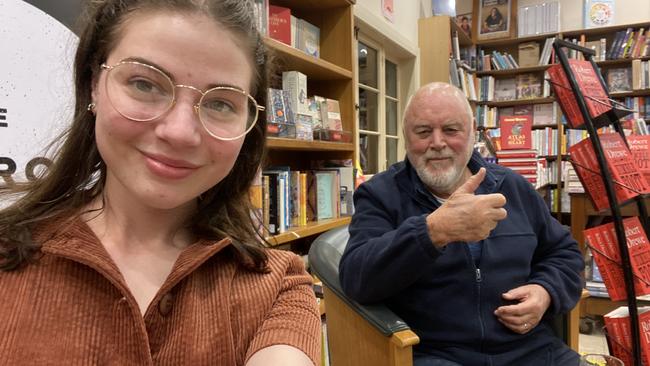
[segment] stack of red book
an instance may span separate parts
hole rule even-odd
[[[630,322],[629,311],[627,307],[620,307],[604,315],[604,320],[606,332],[610,347],[610,354],[622,360],[625,365],[634,365],[632,354],[632,343]],[[650,306],[646,306],[638,308],[638,315],[640,335],[641,361],[643,365],[650,365]]]
[[[496,152],[498,164],[509,168],[520,174],[533,184],[537,183],[538,170],[537,157],[537,150],[532,149],[532,121],[530,116],[526,115],[517,115],[513,116],[502,116],[499,120],[499,125],[501,133],[500,140],[501,150]]]
[[[620,252],[613,222],[584,230],[584,236],[588,244],[592,249],[593,256],[599,269],[611,300],[618,301],[626,299],[626,293]],[[624,227],[630,261],[634,278],[635,291],[637,296],[650,295],[650,244],[638,217],[630,217],[623,220]]]
[[[626,144],[618,133],[606,133],[598,135],[601,143],[614,186],[618,203],[624,202],[641,194],[650,192],[650,188]],[[609,204],[600,168],[590,139],[586,139],[569,147],[572,162],[579,178],[594,206],[597,211],[609,208]]]

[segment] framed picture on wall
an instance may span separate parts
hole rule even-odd
[[[472,35],[471,28],[472,22],[472,15],[471,13],[468,13],[464,14],[460,14],[456,16],[456,22],[463,32],[467,34],[471,39]]]
[[[508,38],[512,37],[516,15],[516,0],[474,0],[473,13],[475,34],[477,40],[497,39],[502,38]]]

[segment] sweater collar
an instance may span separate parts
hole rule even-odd
[[[101,274],[124,292],[128,292],[128,287],[117,266],[100,241],[85,222],[79,217],[72,218],[53,220],[45,225],[35,233],[34,238],[37,242],[42,243],[41,250],[44,254],[49,254],[68,259],[89,266]],[[190,245],[182,251],[173,266],[171,272],[158,292],[163,293],[167,291],[205,262],[226,247],[232,243],[229,237],[218,241],[200,240]]]

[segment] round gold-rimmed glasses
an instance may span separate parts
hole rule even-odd
[[[247,134],[254,126],[260,111],[264,110],[251,95],[240,89],[229,86],[218,86],[205,91],[189,85],[174,84],[170,77],[156,67],[135,61],[122,61],[112,66],[102,64],[100,68],[107,70],[106,91],[109,101],[118,113],[127,119],[138,122],[149,122],[161,117],[172,108],[176,101],[176,88],[185,88],[198,92],[201,96],[200,100],[194,106],[194,110],[198,115],[202,125],[211,136],[220,140],[236,140]]]

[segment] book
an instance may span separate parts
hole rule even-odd
[[[535,104],[533,107],[533,126],[543,126],[547,125],[554,126],[558,123],[556,118],[557,114],[557,103],[546,103],[544,104]]]
[[[527,99],[538,98],[542,96],[542,82],[539,76],[530,72],[525,74],[520,74],[516,76],[516,89],[517,99]]]
[[[269,14],[268,25],[269,37],[286,44],[292,47],[291,26],[291,9],[284,7],[273,5],[269,5]]]
[[[307,76],[298,71],[286,71],[282,73],[282,89],[289,99],[294,112],[295,113],[308,113],[309,111],[307,101]]]
[[[621,203],[648,191],[649,187],[634,160],[630,151],[620,135],[616,133],[602,133],[599,137],[605,155],[605,159],[613,181],[617,202]],[[593,205],[597,211],[609,208],[609,204],[599,165],[590,139],[585,139],[571,146],[569,150],[573,166]]]
[[[297,38],[296,47],[311,56],[318,58],[320,57],[320,29],[314,25],[302,19],[299,19],[298,24],[298,34]]]
[[[586,105],[591,118],[596,118],[613,108],[596,72],[590,62],[582,60],[569,59],[569,65],[574,74],[578,86],[585,98]],[[570,128],[580,128],[584,123],[584,119],[581,113],[567,77],[564,72],[561,65],[558,64],[550,67],[547,71],[549,75],[553,89],[562,111]]]
[[[622,306],[615,309],[603,316],[609,347],[609,353],[623,361],[624,365],[634,365],[631,340],[630,336],[631,332],[629,314],[629,310],[626,306]],[[648,329],[650,329],[650,307],[639,307],[638,310],[639,329],[641,334],[641,342],[642,364],[646,365],[649,364],[648,359],[649,354],[648,350],[650,346],[647,340],[648,334]]]
[[[629,148],[632,154],[632,157],[640,171],[643,175],[645,179],[647,184],[650,185],[650,135],[631,135],[627,137],[627,141],[629,145]],[[645,124],[645,120],[643,123]]]
[[[613,68],[608,70],[607,75],[607,85],[610,92],[626,92],[632,90],[632,79],[631,72],[630,68]]]
[[[502,116],[499,120],[499,125],[501,132],[501,150],[522,149],[531,149],[532,145],[532,119],[526,115],[520,116]]]
[[[494,94],[494,101],[508,101],[517,99],[516,88],[516,83],[515,78],[506,78],[504,79],[496,79],[495,83]]]
[[[336,131],[343,131],[341,117],[340,108],[338,100],[331,99],[327,98],[321,105],[321,111],[323,124],[323,128]]]
[[[614,224],[612,222],[587,229],[583,231],[585,237],[606,287],[610,297],[614,302],[627,299],[620,252]],[[637,297],[650,294],[650,243],[638,217],[630,217],[623,220],[627,248],[634,278],[635,293]]]

